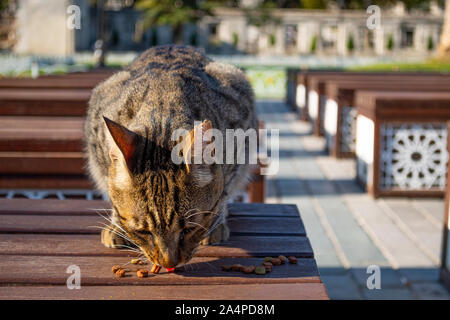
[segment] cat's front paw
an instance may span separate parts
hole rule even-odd
[[[131,247],[135,247],[134,245],[119,234],[118,235],[118,231],[120,233],[123,231],[116,230],[118,229],[114,226],[111,225],[101,230],[101,241],[103,245],[109,248],[115,248],[119,249],[122,248],[126,248],[125,246]]]
[[[209,235],[200,242],[200,244],[205,245],[209,245],[217,243],[228,240],[230,232],[228,227],[226,223],[223,223],[218,226],[212,231],[210,235]]]

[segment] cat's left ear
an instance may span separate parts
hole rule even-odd
[[[119,124],[105,117],[103,117],[107,128],[113,141],[109,152],[111,160],[115,161],[123,159],[125,162],[128,170],[133,171],[133,158],[135,154],[137,148],[138,142],[138,135]]]

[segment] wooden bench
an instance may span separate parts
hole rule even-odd
[[[449,75],[442,72],[442,74],[435,72],[401,72],[397,71],[391,72],[373,72],[351,71],[344,71],[340,69],[313,69],[291,68],[287,68],[287,80],[286,85],[287,89],[286,102],[294,111],[298,112],[301,120],[308,121],[308,98],[309,80],[311,76],[326,76],[327,80],[331,77],[346,77],[359,76],[387,76],[392,75],[412,77],[421,76],[445,77]]]
[[[292,96],[288,98],[288,103],[290,103],[292,109],[296,111],[299,115],[299,118],[304,121],[309,121],[307,108],[308,104],[308,82],[309,76],[316,74],[331,74],[329,75],[338,74],[342,74],[343,71],[317,70],[297,70],[297,72],[291,71],[291,80],[288,77],[288,81],[294,82],[290,85],[295,88]]]
[[[84,116],[86,113],[87,104],[91,95],[91,89],[8,89],[0,89],[0,116],[11,116],[15,115],[20,116]]]
[[[297,87],[296,80],[297,75],[300,71],[300,69],[296,68],[287,68],[286,71],[286,104],[291,107],[294,112],[296,109],[295,103],[296,95],[296,85]]]
[[[84,118],[80,117],[14,117],[0,117],[0,173],[2,177],[0,184],[0,189],[21,189],[25,188],[36,189],[93,189],[85,174],[85,161],[82,151],[82,146]],[[259,173],[261,169],[257,168],[247,190],[247,200],[251,202],[264,202],[265,183],[264,176]]]
[[[446,144],[447,140],[446,121],[450,119],[450,93],[436,92],[412,92],[358,91],[356,95],[357,118],[356,123],[356,151],[357,179],[374,197],[383,196],[443,196],[446,182],[446,164],[448,157]]]
[[[90,97],[92,87],[109,76],[113,72],[105,71],[82,73],[75,73],[62,76],[45,76],[37,79],[17,78],[13,79],[7,78],[0,79],[0,173],[3,177],[0,181],[0,189],[93,189],[84,173],[85,162],[82,151],[83,124],[88,101]],[[264,202],[264,178],[257,169],[244,197],[253,202]]]
[[[390,77],[380,80],[378,76],[363,81],[346,79],[330,80],[325,81],[325,94],[326,98],[324,110],[324,133],[326,140],[329,154],[337,158],[354,157],[355,153],[355,128],[356,112],[354,99],[356,90],[412,91],[437,91],[446,92],[450,91],[450,77],[442,79],[440,78],[423,79],[422,77],[415,77],[407,78],[401,81]]]
[[[390,81],[394,85],[403,82],[418,81],[423,82],[434,81],[432,82],[444,81],[448,82],[449,75],[431,74],[424,75],[416,73],[409,74],[383,73],[370,74],[366,73],[355,73],[343,72],[341,73],[325,73],[313,74],[308,76],[308,85],[306,89],[308,96],[307,104],[308,117],[313,127],[313,135],[320,136],[324,135],[324,112],[325,104],[327,99],[326,94],[326,82],[332,80],[357,80],[362,82],[379,81]]]
[[[105,221],[98,213],[106,213],[100,209],[110,208],[104,201],[68,200],[20,200],[0,200],[0,256],[1,273],[0,278],[0,299],[198,299],[265,299],[295,300],[300,299],[329,299],[319,274],[312,249],[298,211],[295,205],[241,204],[230,204],[229,211],[230,240],[217,245],[200,247],[187,266],[178,268],[175,273],[162,272],[143,279],[137,278],[134,265],[125,266],[130,270],[127,277],[118,279],[111,272],[111,267],[128,263],[137,254],[128,251],[105,248],[100,242],[99,229],[91,226],[100,226]],[[273,271],[263,276],[222,271],[220,266],[225,264],[260,265],[265,256],[295,256],[299,258],[298,264],[287,264],[273,267]],[[69,290],[65,284],[71,274],[65,272],[70,265],[79,266],[81,273],[81,290]]]

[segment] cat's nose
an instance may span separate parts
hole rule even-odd
[[[173,268],[177,266],[178,262],[178,260],[176,256],[172,254],[162,254],[158,260],[159,264],[160,265],[165,268]]]

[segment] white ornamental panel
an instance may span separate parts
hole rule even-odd
[[[444,189],[446,184],[446,170],[448,155],[446,147],[447,137],[447,132],[444,124],[435,124],[414,123],[410,124],[385,124],[381,125],[381,143],[380,188],[385,189],[398,188],[406,190],[413,190]]]

